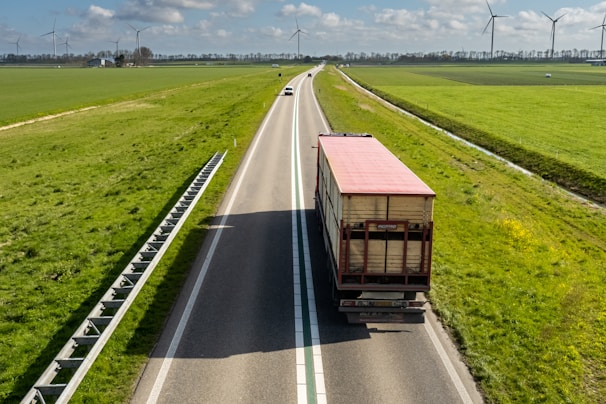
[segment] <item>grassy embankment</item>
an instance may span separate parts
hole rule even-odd
[[[606,148],[603,119],[598,112],[605,107],[606,77],[600,68],[574,65],[462,67],[350,68],[345,71],[364,87],[435,124],[452,132],[564,187],[601,203],[606,203],[606,160],[603,152]],[[551,80],[544,77],[545,70],[553,73]]]
[[[30,95],[42,114],[93,104],[108,104],[96,109],[0,132],[0,311],[0,402],[19,401],[175,202],[199,170],[216,151],[229,150],[226,160],[199,203],[77,392],[72,402],[125,402],[131,393],[135,379],[147,359],[174,299],[199,247],[208,223],[248,144],[285,81],[305,68],[282,68],[282,82],[278,81],[276,69],[134,69],[128,72],[119,70],[34,70],[45,77],[39,88],[71,88],[74,81],[87,83],[86,92],[49,98],[45,103]],[[1,120],[5,122],[40,114],[30,111],[21,116],[6,113],[12,103],[9,96],[3,91]],[[103,93],[119,77],[128,79],[120,91],[122,102],[110,103],[116,89]],[[107,81],[97,80],[95,86],[88,82],[101,75],[114,78]],[[16,91],[14,103],[21,102],[20,94]]]
[[[315,80],[317,94],[334,131],[372,132],[436,191],[433,286],[430,297],[443,322],[451,330],[474,376],[490,403],[601,403],[606,395],[606,217],[604,211],[582,203],[535,176],[528,177],[491,158],[415,121],[395,113],[355,90],[332,68],[318,75]],[[519,120],[532,119],[526,115]]]

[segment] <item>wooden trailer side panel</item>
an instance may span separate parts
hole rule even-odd
[[[343,207],[342,204],[343,200],[335,178],[324,153],[320,149],[318,177],[318,194],[320,201],[325,217],[325,221],[324,225],[330,242],[330,248],[335,261],[339,263],[339,250],[341,246],[340,238],[342,211]]]

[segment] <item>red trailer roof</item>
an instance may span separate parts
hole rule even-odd
[[[325,154],[340,190],[344,194],[397,194],[435,196],[434,192],[392,153],[376,139],[372,137],[348,136],[319,136],[320,146]]]

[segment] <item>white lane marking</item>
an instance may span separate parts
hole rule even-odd
[[[158,401],[162,388],[165,382],[173,360],[192,312],[203,282],[213,257],[220,238],[230,214],[246,173],[262,137],[278,102],[278,99],[276,99],[257,134],[243,166],[241,174],[237,182],[224,214],[213,237],[209,251],[205,258],[193,288],[179,322],[176,330],[155,382],[147,402],[151,404]]]
[[[330,132],[330,127],[327,121],[321,108],[320,107],[316,97],[314,96],[313,98],[314,104],[316,108],[318,114],[321,118],[323,123],[324,128],[323,132]],[[312,93],[313,91],[313,81],[309,81],[311,89]],[[323,69],[318,69],[318,71],[322,70]]]
[[[293,212],[292,216],[293,252],[293,276],[295,299],[295,328],[297,383],[298,403],[302,404],[312,402],[323,404],[327,402],[318,325],[310,255],[305,214],[305,205],[303,187],[299,141],[298,110],[301,81],[296,90],[293,116],[292,139],[292,206]],[[303,252],[303,258],[307,300],[309,324],[311,336],[311,344],[313,363],[314,381],[316,395],[313,399],[307,396],[306,364],[305,358],[303,309],[301,299],[302,293],[300,279],[299,233],[297,215],[300,215]]]
[[[470,396],[461,379],[455,369],[446,352],[438,338],[428,318],[426,318],[424,325],[429,337],[433,344],[452,381],[464,404],[473,404],[473,401]]]

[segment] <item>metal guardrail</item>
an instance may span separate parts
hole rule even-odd
[[[227,152],[221,154],[217,152],[202,169],[175,205],[143,246],[129,263],[60,351],[20,403],[24,404],[54,402],[59,404],[68,402],[116,328],[132,303],[159,262],[221,164]]]

